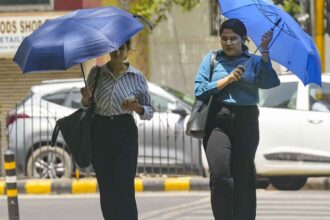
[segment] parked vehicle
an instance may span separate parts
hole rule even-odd
[[[289,74],[279,76],[282,85],[272,89],[260,90],[260,101],[259,105],[260,113],[259,121],[260,129],[260,140],[255,160],[257,179],[257,186],[261,188],[266,188],[270,182],[276,188],[282,190],[298,190],[303,187],[309,177],[330,176],[330,139],[328,138],[330,126],[330,75],[322,75],[322,88],[314,84],[309,85],[305,87],[295,75]],[[206,174],[208,167],[205,156],[202,153],[202,158]]]
[[[268,90],[260,90],[260,142],[255,159],[258,181],[267,178],[277,189],[288,190],[298,190],[304,185],[308,177],[319,176],[330,176],[330,141],[327,137],[330,126],[330,75],[322,75],[322,88],[313,84],[305,86],[292,74],[280,75],[281,86]],[[50,136],[56,119],[69,114],[81,106],[79,88],[83,87],[83,80],[73,80],[56,80],[44,82],[40,85],[32,87],[29,94],[7,117],[9,148],[16,153],[18,171],[32,177],[52,178],[67,177],[71,175],[74,167],[69,154],[66,150],[64,141],[59,140],[56,148],[49,147]],[[208,168],[205,155],[201,149],[201,141],[184,135],[184,127],[191,109],[192,99],[170,88],[162,88],[149,82],[150,93],[156,111],[152,121],[141,121],[136,117],[139,133],[139,145],[138,172],[149,173],[203,174],[203,168],[206,175]]]
[[[7,121],[8,147],[16,153],[18,173],[25,174],[29,177],[44,178],[51,178],[70,177],[74,168],[70,155],[66,148],[66,144],[60,135],[55,148],[50,147],[50,142],[52,133],[56,119],[63,117],[70,114],[77,109],[81,107],[81,99],[80,88],[84,86],[82,79],[72,79],[70,80],[57,80],[45,81],[40,85],[33,86],[27,97],[14,109],[8,114]],[[153,106],[155,109],[154,118],[150,121],[141,121],[135,114],[135,117],[139,132],[139,143],[138,172],[146,173],[187,174],[202,174],[203,171],[201,163],[201,141],[185,135],[184,130],[185,123],[191,110],[191,106],[160,87],[152,83],[148,83]]]
[[[330,140],[328,136],[330,127],[330,75],[322,75],[322,88],[314,84],[309,85],[305,87],[298,79],[295,75],[280,75],[281,86],[268,90],[260,90],[260,142],[255,161],[257,175],[263,177],[269,177],[273,186],[279,189],[286,190],[297,190],[303,187],[308,177],[319,176],[330,176]]]

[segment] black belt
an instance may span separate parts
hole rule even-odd
[[[106,116],[95,114],[96,117],[101,119],[110,120],[115,120],[120,119],[131,118],[133,117],[132,114],[126,114],[114,115]]]

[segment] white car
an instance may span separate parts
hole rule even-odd
[[[260,101],[259,105],[260,113],[259,121],[260,129],[260,140],[255,160],[256,171],[258,179],[257,186],[264,188],[267,187],[269,180],[275,188],[283,190],[297,190],[303,187],[306,182],[308,177],[319,176],[330,176],[330,138],[328,137],[330,128],[330,75],[322,75],[322,88],[314,84],[304,86],[296,76],[291,74],[279,75],[281,85],[275,88],[266,90],[260,90]],[[205,171],[208,174],[208,166],[205,154],[202,154],[202,159]]]
[[[275,88],[267,90],[260,90],[260,141],[255,160],[257,176],[269,178],[274,187],[284,190],[298,190],[304,185],[308,177],[317,176],[330,176],[330,139],[328,135],[330,135],[330,75],[322,75],[322,88],[314,84],[304,86],[296,76],[291,74],[280,75],[281,85]]]

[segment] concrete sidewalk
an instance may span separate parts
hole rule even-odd
[[[66,179],[44,180],[19,180],[17,184],[19,194],[79,194],[94,193],[98,192],[98,186],[95,178],[82,178],[80,179]],[[135,178],[135,188],[136,192],[149,191],[209,191],[209,182],[208,178],[198,177],[185,177],[167,178],[148,177],[144,178]],[[303,189],[308,190],[330,190],[330,178],[309,178]],[[4,180],[0,180],[0,195],[5,195],[5,184]],[[275,189],[271,186],[270,186],[266,189],[273,190]]]

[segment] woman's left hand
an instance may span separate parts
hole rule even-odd
[[[134,101],[130,101],[126,100],[122,103],[122,106],[125,110],[134,111],[139,114],[141,114],[143,111],[143,106],[139,104],[138,100],[136,98]]]
[[[271,31],[269,31],[263,34],[265,35],[262,36],[262,40],[261,47],[263,50],[268,50],[269,46],[269,44],[271,41],[273,37],[273,32]]]

